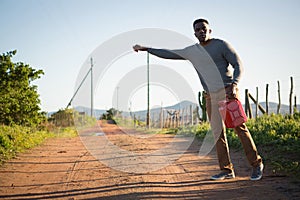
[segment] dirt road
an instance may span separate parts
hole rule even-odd
[[[93,157],[86,149],[79,136],[74,138],[56,138],[50,139],[40,146],[21,154],[16,158],[5,163],[0,169],[0,199],[114,199],[118,200],[129,199],[248,199],[300,199],[300,187],[292,182],[286,177],[277,177],[272,175],[266,166],[265,175],[262,180],[253,182],[248,180],[251,172],[242,152],[231,152],[233,161],[235,165],[237,178],[232,180],[216,181],[209,180],[210,176],[219,172],[217,162],[214,151],[206,157],[200,159],[198,155],[200,141],[194,141],[188,150],[172,164],[153,172],[141,173],[128,173],[112,169]],[[172,139],[173,135],[155,135],[155,139],[144,139],[132,137],[122,133],[116,125],[104,124],[103,129],[111,142],[125,149],[132,151],[147,151],[160,148]]]

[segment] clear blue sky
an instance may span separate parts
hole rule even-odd
[[[209,19],[213,32],[212,37],[224,39],[232,44],[239,54],[244,64],[245,72],[240,85],[242,93],[246,87],[254,94],[256,85],[260,88],[260,101],[264,101],[265,84],[270,83],[270,101],[277,101],[277,79],[281,82],[283,103],[288,103],[289,77],[293,75],[295,84],[295,92],[300,102],[300,66],[299,53],[300,41],[299,37],[300,33],[300,0],[267,0],[263,1],[257,0],[252,1],[230,0],[225,1],[213,0],[209,1],[195,0],[174,0],[170,1],[158,0],[147,1],[129,0],[80,0],[0,0],[1,29],[0,34],[0,52],[3,53],[16,49],[18,52],[13,61],[24,62],[37,69],[43,69],[45,74],[41,79],[34,82],[37,86],[42,102],[41,106],[43,111],[54,111],[66,107],[75,90],[75,83],[82,65],[94,49],[107,40],[114,36],[127,31],[144,28],[159,28],[172,30],[182,34],[196,41],[193,36],[192,22],[197,18],[202,17]],[[109,102],[95,105],[96,108],[110,108]]]

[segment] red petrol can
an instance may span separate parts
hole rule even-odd
[[[228,100],[220,101],[219,104],[219,111],[221,115],[226,127],[229,128],[233,128],[242,124],[243,122],[244,124],[247,120],[247,117],[242,106],[241,102],[237,99],[232,99],[234,100]]]

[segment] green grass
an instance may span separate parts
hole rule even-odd
[[[56,128],[58,129],[54,132],[54,136],[57,137],[63,138],[66,137],[74,137],[78,136],[78,133],[75,127],[65,127],[61,128]]]
[[[23,152],[27,149],[29,149],[41,144],[48,138],[59,137],[73,137],[77,135],[75,128],[55,128],[50,131],[45,129],[39,130],[41,129],[20,126],[14,125],[16,126],[6,126],[2,125],[0,128],[0,164],[9,159],[15,157],[18,153]]]
[[[274,174],[289,175],[299,179],[300,177],[300,113],[295,113],[293,116],[275,115],[274,114],[262,116],[256,119],[249,119],[247,123],[246,123],[256,144],[258,149],[266,164],[272,167]],[[179,128],[170,130],[170,132],[182,134],[195,134],[198,138],[203,139],[210,129],[208,123],[204,123],[197,126],[185,128]],[[238,137],[232,129],[227,129],[227,137],[230,148],[241,150],[242,147]]]
[[[271,164],[274,173],[285,174],[293,176],[300,178],[300,139],[300,114],[298,112],[292,116],[274,115],[267,116],[263,116],[255,120],[250,120],[247,124],[255,142],[265,161]]]

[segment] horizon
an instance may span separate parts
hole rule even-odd
[[[154,109],[156,109],[172,107],[178,106],[178,105],[186,102],[189,103],[199,106],[199,103],[193,102],[187,100],[183,100],[185,101],[180,102],[170,105],[166,105],[162,107],[158,107],[150,109],[150,111]],[[91,107],[80,106],[80,105],[72,109],[85,108],[90,114]],[[112,107],[107,109],[99,108],[94,108],[94,111],[105,111],[110,109],[113,108],[117,110],[116,108]],[[147,110],[147,108],[143,110],[138,110],[130,111],[133,112],[146,112]],[[269,105],[274,104],[273,106],[278,105],[278,102],[269,102]],[[281,102],[281,106],[283,106],[289,108],[289,105],[287,104],[282,104]],[[265,100],[264,102],[259,102],[259,104],[266,105],[266,104]],[[300,110],[300,103],[298,104],[297,105],[297,109]],[[241,102],[244,108],[245,104],[242,100]],[[128,111],[118,110],[122,112],[130,112],[128,109]],[[252,101],[251,106],[253,106],[256,104],[253,102]],[[54,113],[57,111],[52,111],[48,113]],[[294,104],[291,106],[294,107]],[[282,108],[281,109],[282,111]]]

